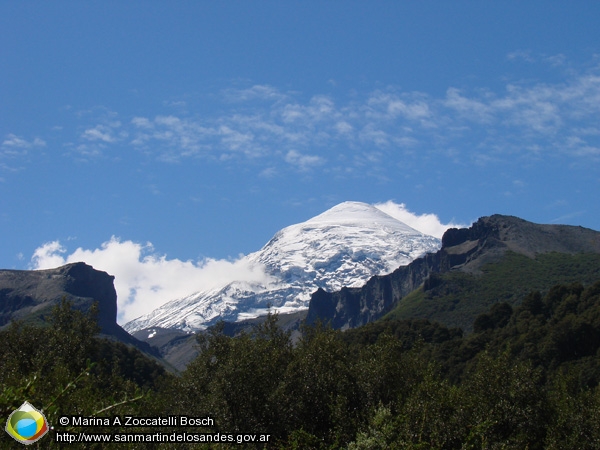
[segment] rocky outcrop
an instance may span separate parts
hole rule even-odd
[[[6,327],[14,320],[22,320],[35,323],[45,321],[54,307],[64,298],[72,302],[74,307],[83,311],[88,311],[94,302],[98,302],[98,324],[103,335],[137,347],[144,351],[154,354],[158,353],[148,345],[135,339],[117,324],[117,296],[114,286],[114,276],[97,270],[81,261],[53,269],[29,271],[23,270],[0,270],[0,329]]]
[[[0,326],[4,326],[14,319],[26,319],[43,318],[63,297],[73,302],[75,307],[82,310],[88,310],[95,300],[99,305],[99,324],[104,332],[108,332],[116,323],[117,310],[116,293],[113,283],[114,277],[105,272],[101,272],[84,263],[73,263],[54,269],[30,271],[16,270],[0,270],[0,303],[1,307],[0,316]]]
[[[547,252],[574,253],[589,252],[600,253],[600,232],[580,227],[560,225],[539,225],[511,216],[494,215],[487,217],[482,217],[469,228],[447,230],[442,239],[442,248],[437,252],[417,259],[408,265],[399,268],[389,275],[372,277],[362,288],[344,288],[339,291],[329,293],[321,289],[317,290],[311,297],[306,323],[314,323],[319,320],[330,324],[334,328],[342,329],[358,327],[381,317],[389,311],[404,297],[424,283],[434,283],[437,278],[431,275],[456,270],[471,273],[478,273],[484,264],[496,261],[508,250],[531,257]]]

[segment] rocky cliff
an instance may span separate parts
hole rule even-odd
[[[589,252],[600,253],[600,232],[575,226],[535,224],[512,216],[493,215],[488,217],[482,217],[469,228],[447,230],[442,239],[442,248],[434,254],[429,254],[417,259],[408,265],[399,268],[389,275],[372,277],[362,288],[344,288],[339,291],[330,293],[320,289],[313,294],[310,301],[307,322],[312,324],[318,320],[330,323],[332,327],[342,329],[358,327],[381,317],[393,308],[400,300],[423,284],[434,283],[437,278],[430,275],[456,271],[477,274],[483,265],[500,260],[508,250],[532,258],[540,254],[554,252],[573,254]]]
[[[113,282],[115,277],[105,272],[99,271],[80,261],[53,269],[31,271],[21,270],[0,270],[0,329],[6,327],[14,320],[22,320],[35,323],[45,321],[54,306],[64,298],[72,302],[74,307],[87,312],[94,302],[98,302],[98,323],[101,329],[101,334],[137,347],[147,352],[156,353],[150,346],[132,337],[117,324],[117,297]]]

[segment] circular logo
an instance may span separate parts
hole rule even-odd
[[[8,418],[6,426],[6,432],[19,442],[27,445],[37,441],[47,433],[49,428],[45,416],[28,402],[24,402],[19,409],[15,410]]]

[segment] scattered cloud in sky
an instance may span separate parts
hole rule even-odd
[[[45,244],[35,250],[31,260],[31,269],[42,269],[59,267],[65,264],[66,260],[62,255],[67,250],[57,241],[53,241]]]
[[[0,145],[0,169],[8,171],[15,171],[19,169],[12,164],[16,161],[22,161],[29,153],[33,149],[46,147],[46,142],[40,138],[35,138],[29,141],[23,138],[13,134],[8,134],[4,140]]]
[[[522,61],[530,63],[536,62],[536,58],[532,54],[530,50],[519,49],[508,53],[506,57],[510,61]]]
[[[40,138],[36,137],[31,140],[27,140],[14,134],[8,134],[0,144],[0,171],[13,172],[18,172],[22,167],[21,165],[23,161],[27,160],[31,150],[46,147],[46,141]],[[5,182],[4,178],[0,176],[0,182]]]
[[[587,211],[584,210],[579,210],[581,211],[576,211],[565,214],[551,220],[550,219],[550,223],[556,224],[560,224],[565,223],[565,221],[578,217],[582,215]]]
[[[290,150],[285,157],[285,161],[292,165],[296,166],[299,170],[303,171],[307,171],[311,167],[320,165],[325,163],[324,159],[316,155],[308,155],[302,154],[294,150]]]
[[[20,137],[10,133],[2,143],[1,146],[6,149],[29,149],[37,147],[43,147],[47,144],[45,141],[41,139],[36,137],[32,141],[28,141]]]
[[[221,93],[221,108],[218,113],[198,116],[181,111],[177,114],[120,118],[118,113],[101,107],[74,113],[87,123],[70,144],[77,158],[98,157],[111,146],[128,146],[155,160],[173,163],[189,158],[199,158],[225,162],[263,161],[259,175],[272,174],[285,168],[301,172],[329,168],[326,163],[335,164],[336,156],[378,152],[384,157],[369,162],[373,166],[383,165],[396,149],[411,151],[417,150],[443,158],[452,153],[452,161],[457,162],[456,148],[460,148],[462,161],[466,157],[480,165],[501,161],[513,161],[516,155],[526,158],[540,155],[531,148],[544,149],[544,153],[597,162],[600,158],[600,127],[597,120],[600,113],[600,65],[584,71],[566,70],[560,82],[548,83],[529,81],[507,83],[501,91],[483,87],[467,90],[449,86],[444,96],[438,98],[419,92],[406,92],[392,86],[361,94],[355,93],[344,100],[320,93],[304,99],[299,93],[283,91],[274,86],[257,84],[245,89],[226,88]],[[46,141],[38,137],[29,140],[9,133],[0,145],[1,156],[14,158],[26,154],[28,150],[46,146]],[[535,57],[526,51],[517,51],[508,55],[509,60],[533,61]],[[551,59],[557,64],[565,58],[555,54]]]
[[[226,285],[229,281],[268,282],[269,278],[264,272],[261,266],[252,265],[243,257],[233,260],[219,260],[207,258],[197,262],[170,259],[156,252],[151,243],[141,244],[128,240],[124,242],[114,237],[105,242],[98,248],[92,250],[80,248],[68,254],[67,249],[58,241],[49,242],[36,249],[31,259],[30,268],[35,270],[59,267],[68,263],[83,261],[97,269],[115,276],[115,285],[118,301],[118,322],[122,324],[152,311],[168,301],[181,298],[192,293]]]
[[[123,139],[127,137],[127,132],[120,133],[118,136],[115,132],[118,128],[122,127],[120,122],[115,122],[108,125],[99,124],[92,128],[86,129],[83,133],[81,137],[86,140],[93,141],[101,141],[107,143],[116,143],[119,139]]]
[[[552,55],[536,55],[530,50],[519,49],[515,51],[507,53],[507,60],[515,62],[525,62],[531,64],[540,63],[546,63],[553,67],[557,67],[562,66],[567,62],[567,58],[564,54],[560,53]]]
[[[281,101],[287,98],[287,95],[281,92],[277,89],[268,85],[256,85],[245,89],[225,89],[223,93],[226,100],[233,102],[245,102],[253,100]]]
[[[274,86],[257,84],[245,89],[226,88],[221,92],[222,107],[218,113],[198,116],[183,112],[152,117],[138,116],[121,120],[115,112],[98,109],[98,123],[88,125],[79,136],[80,153],[99,152],[99,146],[128,145],[160,161],[177,162],[187,158],[202,158],[217,161],[235,161],[269,159],[264,165],[273,169],[286,166],[301,172],[323,167],[337,153],[391,152],[395,149],[420,149],[443,157],[460,144],[463,153],[480,164],[501,159],[511,161],[516,154],[529,158],[533,146],[546,152],[580,159],[597,160],[600,155],[598,116],[600,112],[600,66],[586,71],[566,71],[561,82],[549,83],[529,81],[507,83],[502,91],[481,87],[470,90],[449,86],[444,96],[438,98],[419,92],[405,92],[393,86],[361,94],[354,94],[343,101],[330,95],[317,94],[305,99],[299,93],[283,91]],[[29,141],[11,134],[1,143],[4,151],[23,149],[46,145],[40,137]],[[516,51],[507,58],[527,61],[533,57],[525,51]],[[89,120],[95,111],[88,111],[81,116]],[[557,54],[552,60],[562,60]]]

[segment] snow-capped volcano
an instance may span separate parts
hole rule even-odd
[[[357,202],[344,202],[305,222],[289,226],[281,230],[260,250],[245,257],[250,264],[265,271],[266,281],[262,283],[233,282],[219,288],[195,293],[187,297],[171,301],[148,314],[126,324],[124,328],[131,333],[152,327],[175,328],[190,331],[203,329],[219,320],[236,321],[265,314],[270,306],[281,313],[307,309],[311,293],[320,287],[327,291],[338,290],[343,287],[360,287],[372,276],[386,274],[426,253],[437,251],[441,244],[439,239],[419,232],[371,205]]]

